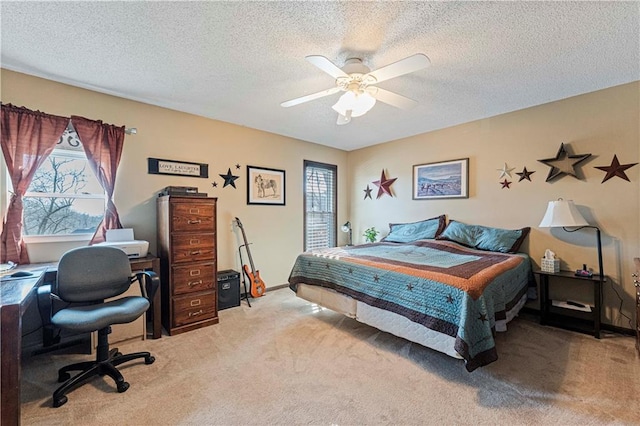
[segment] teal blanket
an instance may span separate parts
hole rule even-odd
[[[507,312],[520,301],[533,281],[530,258],[525,254],[508,254],[474,250],[449,241],[421,240],[413,243],[378,243],[318,250],[300,254],[294,263],[289,279],[290,288],[295,291],[299,283],[321,286],[340,292],[369,305],[396,313],[424,326],[455,338],[455,350],[464,358],[467,370],[472,371],[497,359],[494,337],[496,321],[505,320]]]

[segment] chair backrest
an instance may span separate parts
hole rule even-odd
[[[72,302],[84,302],[99,301],[122,294],[128,289],[131,283],[131,268],[127,255],[118,248],[106,246],[86,246],[67,251],[59,260],[56,284],[52,292],[65,301]]]

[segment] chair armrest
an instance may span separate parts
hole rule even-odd
[[[152,271],[143,271],[135,273],[136,280],[139,282],[142,295],[144,297],[151,302],[153,300],[154,296],[160,285],[160,279],[156,273]]]

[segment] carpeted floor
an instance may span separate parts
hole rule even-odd
[[[87,355],[47,354],[26,358],[23,364],[22,425],[95,425],[116,424],[139,425],[244,425],[297,424],[330,425],[392,424],[397,425],[452,424],[640,424],[640,361],[631,338],[606,333],[601,341],[587,335],[539,325],[531,320],[516,318],[509,326],[509,332],[497,335],[499,361],[468,374],[462,361],[406,341],[298,299],[289,289],[280,289],[252,302],[252,309],[244,305],[220,312],[220,324],[179,335],[118,345],[123,353],[149,349],[157,358],[154,364],[135,363],[120,369],[131,386],[127,392],[118,394],[110,378],[99,378],[70,393],[68,404],[56,409],[51,407],[51,394],[57,388],[57,367],[85,359]]]

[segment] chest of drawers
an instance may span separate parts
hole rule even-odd
[[[160,258],[162,283],[162,324],[170,335],[181,333],[212,324],[218,323],[216,284],[217,278],[216,198],[167,196],[157,198],[158,253]]]

